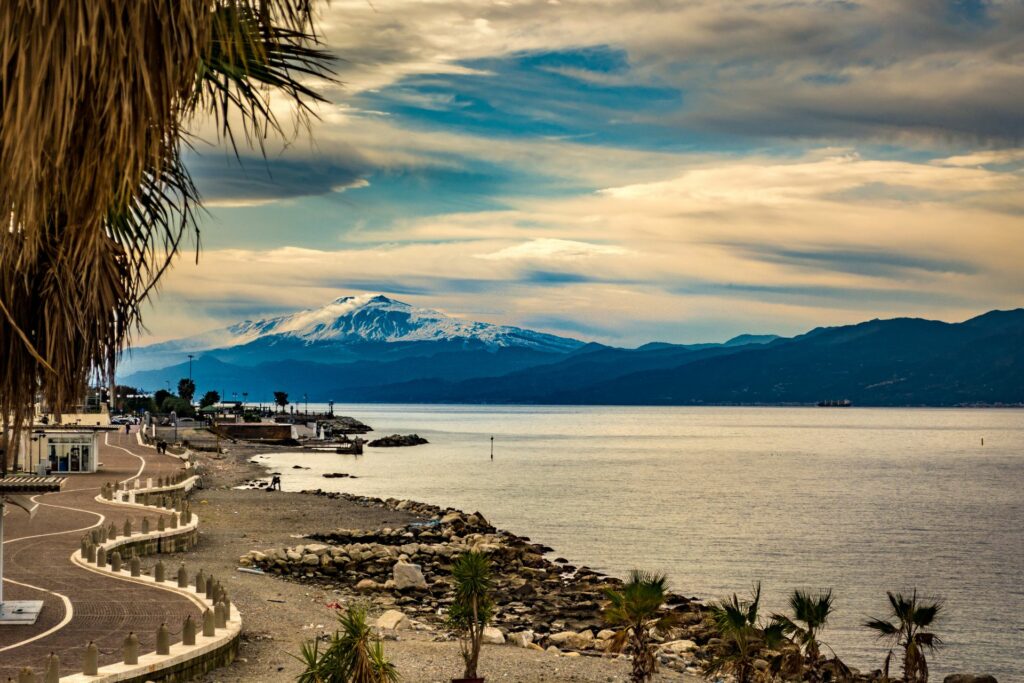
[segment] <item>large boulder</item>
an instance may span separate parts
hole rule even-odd
[[[527,648],[533,643],[534,637],[534,633],[528,630],[510,634],[508,639],[509,643],[517,647],[523,648]]]
[[[993,675],[983,674],[960,673],[962,674],[954,674],[946,676],[943,683],[997,683],[997,679]]]
[[[691,640],[677,640],[664,643],[658,648],[661,651],[679,655],[693,651],[697,649],[697,644]]]
[[[415,589],[416,590],[426,590],[428,586],[421,569],[420,565],[400,561],[395,564],[392,571],[395,588],[399,590]]]
[[[400,630],[410,628],[411,626],[403,613],[397,610],[387,610],[377,618],[375,625],[379,628],[385,630]]]
[[[482,638],[482,642],[492,644],[505,644],[505,639],[504,635],[497,627],[487,626],[483,628]]]
[[[594,642],[594,634],[590,631],[585,631],[578,633],[571,631],[565,631],[553,634],[548,637],[549,644],[561,648],[582,649],[586,649],[592,646]]]

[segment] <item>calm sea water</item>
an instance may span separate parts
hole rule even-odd
[[[406,449],[368,449],[363,457],[306,453],[265,456],[284,473],[285,489],[321,488],[374,496],[408,498],[485,513],[492,523],[551,546],[570,561],[620,576],[633,567],[667,572],[676,591],[706,599],[747,592],[755,581],[762,581],[768,610],[781,608],[793,587],[834,588],[837,612],[824,638],[850,665],[878,669],[888,649],[859,626],[868,616],[886,616],[886,590],[912,590],[944,599],[945,610],[935,629],[945,641],[931,668],[936,679],[955,671],[987,671],[1006,681],[1024,681],[1024,411],[1004,410],[412,406],[335,405],[336,412],[357,417],[383,433],[419,433],[432,443]],[[358,479],[323,479],[322,472],[355,474]],[[494,439],[494,461],[489,456],[491,435]],[[295,463],[312,469],[290,470]]]

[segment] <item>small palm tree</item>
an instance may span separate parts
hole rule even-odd
[[[464,679],[476,679],[479,657],[484,629],[493,616],[493,603],[490,596],[493,585],[489,558],[482,552],[470,551],[459,556],[453,564],[452,573],[455,583],[455,593],[454,600],[449,609],[448,623],[451,628],[459,633],[461,653],[464,661]]]
[[[367,622],[366,608],[359,606],[354,606],[339,616],[340,629],[333,634],[327,647],[321,651],[319,640],[306,641],[301,645],[300,655],[296,657],[305,667],[296,679],[298,683],[395,683],[400,679],[397,670],[386,657],[382,645]]]
[[[772,615],[772,620],[781,627],[782,632],[801,647],[808,667],[813,669],[821,658],[819,634],[826,626],[833,609],[833,595],[831,590],[816,594],[797,589],[790,595],[789,604],[793,617],[777,613]]]
[[[676,616],[662,609],[667,596],[667,577],[663,574],[653,574],[633,569],[621,590],[606,589],[605,594],[609,601],[603,612],[604,620],[610,625],[619,629],[611,643],[611,650],[620,652],[627,649],[632,656],[632,669],[631,682],[636,683],[646,683],[656,671],[655,647],[651,637],[652,633],[664,633],[677,622]]]
[[[760,625],[759,612],[761,593],[761,585],[759,581],[755,586],[750,600],[740,600],[736,594],[711,606],[710,610],[721,639],[719,647],[706,669],[708,673],[728,672],[734,675],[738,683],[749,683],[755,670],[753,664],[756,656],[764,644],[765,633]]]
[[[903,670],[903,680],[907,683],[928,683],[928,669],[924,650],[933,650],[941,645],[941,640],[933,633],[925,631],[937,618],[942,608],[941,601],[924,602],[919,600],[916,588],[908,598],[901,593],[886,592],[892,609],[891,620],[879,619],[872,619],[864,623],[866,627],[877,632],[879,637],[890,641],[895,646],[902,648],[904,653]]]

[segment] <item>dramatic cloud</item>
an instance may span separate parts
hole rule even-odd
[[[259,313],[314,306],[350,292],[379,292],[479,319],[531,326],[618,343],[720,339],[742,332],[794,333],[814,326],[888,315],[919,315],[955,319],[1024,301],[1024,230],[1024,4],[1016,0],[687,0],[516,0],[498,3],[464,0],[335,0],[323,9],[324,40],[337,54],[340,84],[321,84],[328,98],[310,132],[268,147],[267,158],[246,157],[241,165],[226,151],[203,147],[188,162],[211,209],[198,268],[184,257],[167,281],[156,312],[147,319],[153,338],[177,336]],[[209,123],[197,122],[199,136],[214,139]]]

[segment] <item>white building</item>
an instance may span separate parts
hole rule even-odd
[[[96,472],[98,467],[100,436],[104,429],[100,428],[43,426],[38,425],[23,433],[22,446],[18,459],[23,471],[41,474],[68,474]]]

